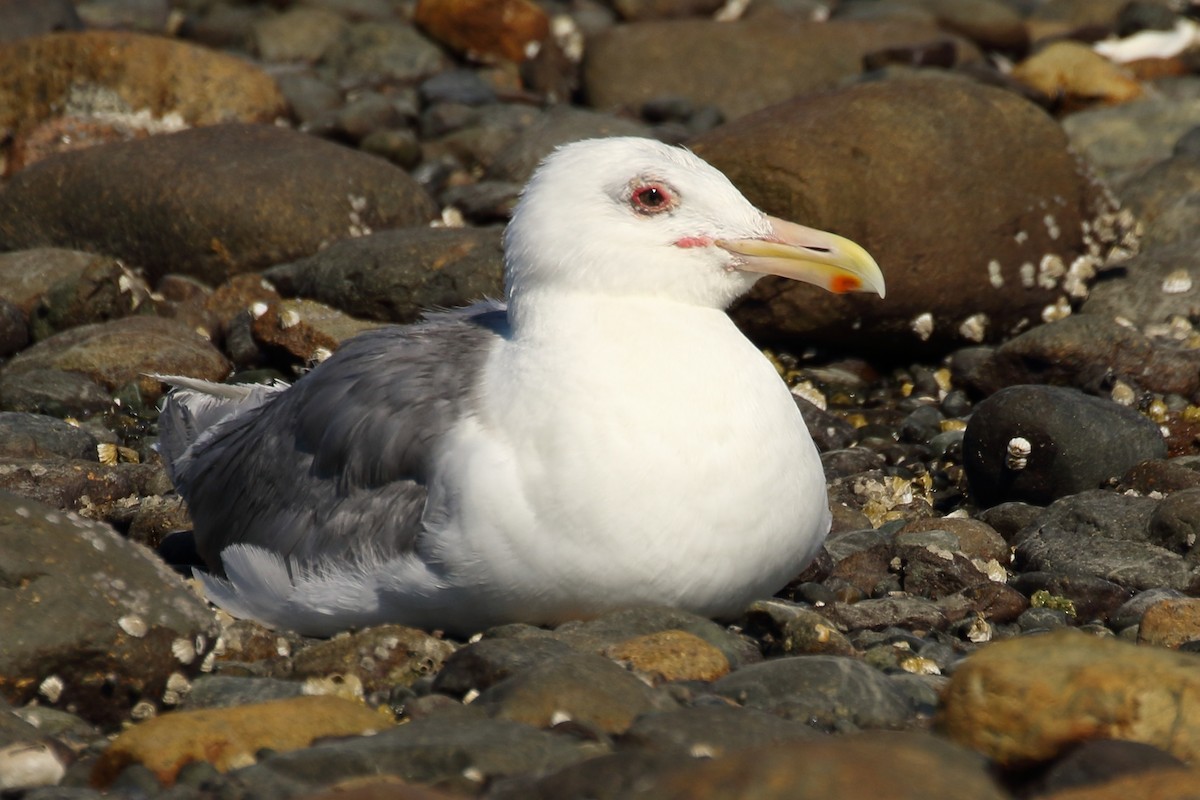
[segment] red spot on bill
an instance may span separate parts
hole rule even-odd
[[[845,293],[857,291],[861,288],[862,284],[860,280],[854,277],[841,275],[833,278],[829,287],[829,290],[834,293]]]
[[[705,247],[710,246],[714,241],[708,237],[685,237],[676,241],[674,245],[678,247],[684,248]]]

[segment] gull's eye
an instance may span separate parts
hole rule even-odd
[[[662,185],[655,183],[649,183],[636,186],[631,194],[631,205],[635,211],[645,214],[654,214],[669,210],[673,206],[675,201],[672,192]]]

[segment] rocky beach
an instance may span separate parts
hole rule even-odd
[[[1195,797],[1200,776],[1200,58],[1195,5],[1141,0],[0,0],[0,799],[317,800],[488,798],[954,798],[1062,800]],[[191,522],[155,448],[164,374],[234,382],[294,380],[359,332],[502,294],[502,228],[536,163],[560,144],[613,134],[684,144],[725,173],[763,211],[850,237],[871,251],[887,278],[887,299],[765,279],[730,312],[786,380],[821,452],[834,526],[817,560],[779,592],[720,622],[665,608],[635,607],[551,628],[507,624],[464,639],[390,624],[316,640],[231,617],[206,603],[177,546]]]

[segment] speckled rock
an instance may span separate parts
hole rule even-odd
[[[978,405],[967,427],[963,444],[964,464],[974,497],[985,507],[1012,500],[1042,504],[1085,490],[1098,488],[1104,481],[1121,476],[1141,460],[1164,457],[1167,448],[1156,425],[1132,409],[1070,389],[1039,385],[1021,385],[999,390]]]
[[[630,672],[604,657],[577,653],[535,665],[487,688],[472,704],[487,711],[493,718],[520,722],[537,727],[550,727],[561,722],[570,721],[594,727],[607,733],[623,733],[639,715],[655,710],[662,711],[676,706],[667,696],[655,691]]]
[[[1133,102],[1114,107],[1088,110],[1066,116],[1061,123],[1073,147],[1086,157],[1094,169],[1103,177],[1118,184],[1135,172],[1148,167],[1171,156],[1173,147],[1182,135],[1200,124],[1200,79],[1189,77],[1157,82],[1155,94]]]
[[[883,674],[858,659],[839,656],[814,655],[780,658],[742,668],[714,683],[713,690],[718,694],[746,707],[769,711],[789,719],[800,719],[822,729],[895,728],[904,727],[912,712],[902,695]]]
[[[706,20],[657,21],[614,26],[590,42],[584,62],[584,86],[590,106],[603,110],[618,108],[637,109],[647,102],[665,96],[685,97],[697,105],[715,105],[727,119],[734,119],[803,93],[826,89],[862,72],[863,55],[888,47],[926,42],[941,35],[935,25],[926,23],[837,21],[818,23],[790,19],[749,20],[731,24]],[[712,58],[711,53],[721,53],[721,59]]]
[[[454,307],[487,297],[503,297],[501,229],[410,228],[387,231],[339,242],[307,258],[270,269],[264,275],[284,294],[311,298],[366,319],[406,323],[415,322],[426,309]]]
[[[365,21],[351,24],[348,30],[330,50],[321,64],[335,71],[345,85],[370,84],[381,80],[407,83],[419,81],[444,69],[447,64],[447,58],[439,47],[406,22],[390,21]]]
[[[379,324],[357,319],[316,301],[300,299],[288,299],[269,304],[252,318],[251,331],[255,340],[264,348],[281,350],[304,362],[319,362],[335,351],[346,340],[366,331],[379,327]]]
[[[94,723],[111,724],[136,714],[153,713],[174,680],[196,674],[218,631],[212,612],[167,568],[146,550],[125,540],[106,526],[0,491],[0,570],[6,590],[0,596],[0,619],[5,632],[5,645],[0,655],[0,694],[17,705],[36,700],[43,705],[70,710]]]
[[[313,645],[300,651],[293,660],[292,674],[297,677],[322,676],[333,674],[352,675],[361,680],[364,691],[371,692],[410,685],[418,679],[436,674],[444,662],[455,649],[453,644],[418,630],[397,625],[382,625]]]
[[[711,682],[729,673],[730,667],[728,660],[718,648],[694,635],[683,631],[669,630],[635,637],[611,646],[604,654],[655,685],[671,681],[694,680]]]
[[[1098,314],[1131,322],[1144,332],[1163,329],[1173,318],[1200,319],[1200,245],[1192,238],[1171,244],[1149,249],[1123,263],[1122,268],[1098,282],[1081,308],[1083,314]]]
[[[1076,387],[1095,394],[1107,394],[1114,378],[1149,391],[1180,394],[1188,398],[1200,391],[1200,351],[1185,349],[1171,343],[1156,341],[1102,314],[1080,314],[1037,327],[1005,342],[985,357],[974,361],[953,362],[958,381],[978,393],[986,395],[1015,384],[1047,384]]]
[[[286,105],[273,80],[261,70],[238,58],[167,38],[117,31],[88,31],[50,35],[23,40],[0,47],[0,114],[0,125],[23,135],[35,126],[55,117],[91,116],[103,111],[132,116],[142,111],[155,119],[167,118],[166,129],[234,121],[268,122],[285,113]]]
[[[705,800],[750,796],[763,800],[823,800],[834,797],[844,800],[869,800],[882,796],[906,800],[954,800],[967,796],[984,800],[1001,800],[1007,796],[990,777],[983,760],[968,751],[924,734],[872,732],[849,737],[785,743],[748,748],[707,761],[699,761],[656,777],[629,796],[639,798]]]
[[[257,752],[265,748],[278,752],[305,748],[317,738],[372,734],[394,725],[386,715],[349,700],[331,697],[299,697],[231,708],[182,711],[144,722],[122,733],[105,751],[92,770],[92,783],[100,787],[108,787],[124,767],[133,764],[145,765],[164,785],[173,784],[182,766],[195,761],[206,761],[221,771],[247,766],[255,762]]]
[[[886,301],[863,293],[832,298],[817,287],[771,279],[761,281],[734,314],[753,331],[854,345],[867,352],[927,349],[995,340],[1042,318],[1043,311],[1067,296],[1083,293],[1095,262],[1084,258],[1089,246],[1083,229],[1104,209],[1104,200],[1080,170],[1059,126],[1040,109],[1012,93],[956,79],[925,77],[868,83],[788,102],[718,128],[693,142],[698,153],[724,171],[754,203],[774,215],[848,236],[869,250],[881,266],[889,286]],[[973,158],[965,163],[958,155],[964,141],[970,141]]]
[[[1177,649],[1182,645],[1200,640],[1200,599],[1192,598],[1163,599],[1150,606],[1142,617],[1138,630],[1138,643],[1148,644]]]
[[[472,58],[492,61],[502,59],[519,63],[534,57],[550,34],[550,21],[548,13],[531,0],[420,0],[415,10],[414,21],[433,38],[460,53]]]
[[[1200,681],[1196,668],[1197,657],[1068,631],[997,642],[968,657],[955,671],[947,688],[941,722],[942,728],[953,739],[1004,764],[1018,764],[1051,758],[1076,742],[1098,738],[1120,738],[1152,744],[1188,762],[1200,753]]]
[[[384,161],[302,134],[275,126],[217,125],[58,155],[21,172],[0,191],[0,247],[15,249],[52,245],[104,251],[145,269],[153,279],[169,271],[191,275],[215,284],[230,275],[305,256],[334,241],[381,228],[424,224],[436,214],[433,202],[407,174]],[[91,202],[98,194],[108,199],[104,205]]]
[[[1200,154],[1187,153],[1175,155],[1152,166],[1143,172],[1126,180],[1121,191],[1121,198],[1143,225],[1145,232],[1141,242],[1142,247],[1147,249],[1176,244],[1190,244],[1194,248],[1194,237],[1200,218],[1200,211],[1188,200],[1200,190]]]
[[[15,356],[0,371],[0,399],[8,396],[10,385],[39,380],[41,374],[51,370],[82,374],[111,393],[133,384],[147,402],[152,402],[163,393],[163,385],[146,374],[180,374],[211,380],[221,380],[228,374],[229,364],[216,348],[189,328],[173,320],[144,316],[136,316],[98,324],[81,326],[52,336]]]

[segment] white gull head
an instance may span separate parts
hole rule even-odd
[[[508,301],[519,307],[522,294],[560,291],[657,298],[724,310],[766,273],[812,283],[836,292],[862,290],[884,294],[883,274],[865,250],[846,239],[771,217],[752,205],[722,173],[686,149],[646,139],[624,137],[581,141],[561,147],[542,163],[524,190],[505,235]]]

